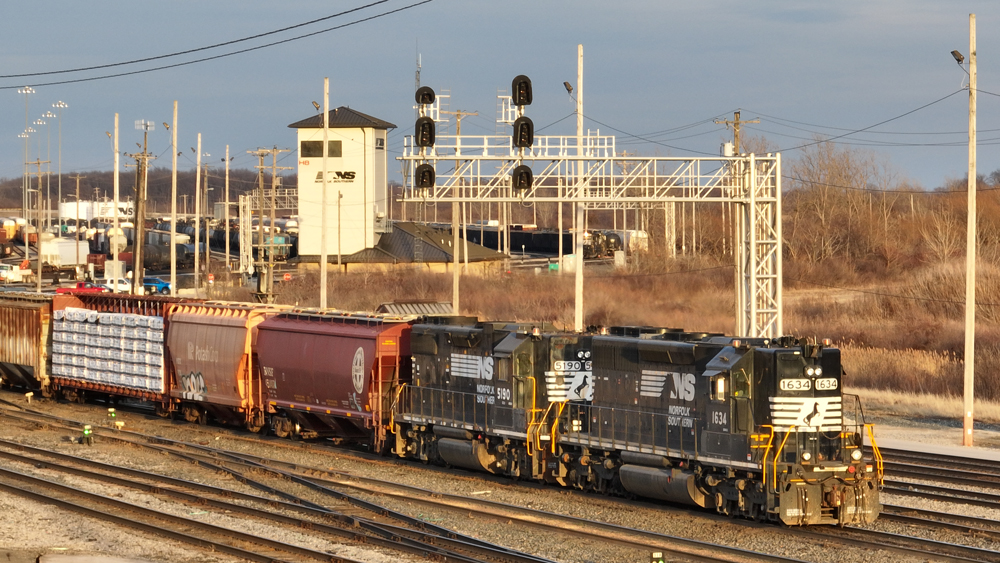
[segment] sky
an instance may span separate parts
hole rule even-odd
[[[288,0],[279,3],[254,0],[175,0],[171,2],[81,2],[74,0],[8,2],[0,31],[0,178],[19,178],[23,171],[25,114],[32,123],[59,101],[68,105],[57,118],[49,118],[29,137],[29,161],[50,159],[53,174],[60,166],[64,174],[113,169],[113,149],[107,134],[120,114],[121,151],[134,152],[143,135],[134,126],[140,118],[156,124],[148,139],[155,166],[170,168],[170,135],[161,124],[172,120],[173,101],[178,100],[179,168],[193,169],[196,134],[201,133],[206,162],[220,165],[228,144],[234,167],[251,168],[257,161],[246,153],[259,147],[295,148],[295,132],[286,125],[314,115],[312,101],[322,102],[324,76],[331,79],[331,108],[343,105],[398,125],[388,138],[389,157],[400,155],[404,136],[412,133],[416,59],[422,62],[421,84],[450,93],[449,109],[479,112],[463,120],[463,134],[494,134],[497,89],[509,89],[512,77],[525,73],[533,82],[534,103],[526,109],[539,134],[575,134],[574,104],[562,82],[576,83],[577,44],[584,44],[584,127],[616,136],[616,148],[644,156],[714,156],[732,132],[712,121],[743,113],[745,135],[765,136],[788,163],[820,134],[853,149],[876,152],[898,179],[929,190],[967,174],[968,97],[966,75],[949,53],[956,49],[969,56],[969,13],[978,15],[978,172],[988,174],[1000,167],[996,146],[1000,140],[1000,36],[989,32],[1000,24],[1000,1],[880,0],[821,2],[785,0],[682,2],[677,1],[515,0]],[[89,70],[74,70],[152,57],[160,59]],[[176,56],[166,56],[228,42],[235,43]],[[390,163],[391,179],[399,179],[399,164]],[[35,94],[18,94],[25,84],[34,87]],[[294,151],[280,164],[295,165]],[[241,39],[299,26],[245,41]]]

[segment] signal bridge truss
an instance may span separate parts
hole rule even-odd
[[[427,203],[477,202],[482,203],[552,203],[569,202],[583,205],[586,209],[665,208],[665,204],[686,202],[734,204],[736,279],[736,331],[739,336],[771,338],[782,335],[782,272],[780,154],[695,158],[615,156],[615,137],[588,134],[583,136],[535,136],[531,148],[515,149],[510,136],[438,135],[432,147],[416,147],[411,136],[405,137],[403,153],[404,187],[402,202]],[[519,191],[512,188],[511,172],[522,163],[532,168],[534,179],[531,189]],[[435,167],[435,186],[424,189],[416,188],[414,169],[425,162]]]

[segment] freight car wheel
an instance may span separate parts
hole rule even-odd
[[[290,420],[286,417],[282,416],[272,417],[272,430],[275,436],[282,438],[288,438],[292,433],[292,425]]]
[[[196,406],[187,405],[182,408],[182,415],[187,422],[196,423],[201,425],[205,425],[207,421],[207,413],[198,407]]]

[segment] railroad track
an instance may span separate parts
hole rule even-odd
[[[4,468],[0,468],[0,490],[64,509],[152,534],[166,537],[199,547],[262,563],[281,561],[295,562],[316,560],[351,563],[355,561],[330,554],[264,538],[194,520],[165,513],[61,484]]]
[[[727,557],[771,561],[790,561],[785,558],[742,551],[660,534],[622,529],[610,524],[588,521],[456,495],[447,495],[394,483],[388,485],[384,482],[352,474],[296,465],[262,457],[216,451],[191,444],[157,438],[136,436],[142,440],[154,440],[162,447],[177,448],[177,455],[188,455],[207,463],[251,463],[263,469],[278,470],[296,478],[305,479],[318,486],[354,490],[449,509],[514,520],[537,526],[547,525],[552,529],[647,550],[660,550],[685,558],[697,557],[700,550],[707,548],[719,552],[719,548],[725,548]],[[799,537],[829,543],[831,533],[840,541],[935,559],[962,561],[1000,561],[993,551],[970,546],[933,541],[911,536],[865,530],[849,529],[844,531],[787,529],[789,533]],[[1000,539],[1000,522],[888,505],[885,512],[885,519],[929,530],[942,530],[994,540]],[[277,439],[264,439],[265,444],[293,449],[329,449],[330,453],[343,454],[343,449]],[[241,436],[227,431],[226,439],[260,444],[263,440],[256,436]],[[950,502],[964,502],[955,498],[955,489],[943,489],[937,493]],[[896,483],[890,480],[889,487],[906,487],[916,495],[924,493],[909,483]],[[654,508],[685,511],[656,504]],[[223,460],[219,457],[235,456],[241,460]],[[982,502],[995,503],[996,499],[983,498]],[[218,436],[219,428],[211,428],[211,433]],[[201,432],[201,428],[192,426],[192,431]],[[625,531],[633,535],[625,540]],[[754,525],[748,522],[736,521],[745,525]]]
[[[447,494],[347,473],[304,466],[263,457],[218,450],[200,445],[130,432],[95,427],[95,433],[102,439],[110,438],[178,456],[216,471],[225,471],[259,490],[266,490],[265,486],[247,477],[246,473],[269,472],[338,499],[348,498],[353,507],[366,507],[384,514],[392,511],[340,492],[336,489],[347,489],[486,518],[514,521],[551,531],[651,552],[660,551],[682,560],[708,562],[757,561],[779,563],[792,563],[798,560],[663,534],[630,529],[615,525],[499,503],[488,500]],[[3,416],[34,424],[56,425],[75,431],[78,426],[74,422],[37,412],[14,413],[7,410]],[[411,523],[427,528],[420,531],[425,535],[436,533],[435,542],[451,536],[455,541],[492,548],[499,547],[415,520]],[[499,548],[502,552],[489,554],[491,560],[544,561],[532,555],[518,560],[522,554]],[[410,518],[397,513],[391,513],[401,520]],[[285,495],[281,491],[271,490],[272,494]],[[233,466],[242,468],[244,472],[235,472]]]
[[[479,561],[484,558],[493,561],[516,563],[548,563],[548,560],[458,534],[452,531],[340,492],[308,482],[296,476],[250,463],[231,456],[218,455],[210,448],[194,444],[184,444],[152,436],[94,427],[94,435],[175,456],[185,461],[197,464],[211,471],[226,473],[238,481],[263,492],[282,498],[285,503],[316,516],[331,518],[350,527],[361,526],[368,533],[394,544],[395,549],[414,553],[445,561]],[[334,503],[317,504],[288,493],[251,476],[263,472],[270,473],[279,480],[289,480],[333,499]],[[14,414],[6,411],[5,416],[34,424],[41,424],[76,431],[78,426],[72,422],[38,413]],[[175,484],[181,482],[162,475],[146,475],[155,482],[158,478]],[[215,493],[223,495],[239,495],[235,492],[213,489]],[[390,524],[385,520],[395,520],[398,524]],[[78,458],[67,456],[71,461]],[[256,498],[263,503],[268,500]]]
[[[475,562],[481,559],[460,555],[443,548],[428,548],[426,536],[398,526],[354,516],[290,496],[275,489],[258,486],[285,500],[257,496],[149,472],[115,466],[80,458],[53,451],[0,440],[0,458],[33,466],[40,469],[49,469],[106,484],[133,489],[173,499],[199,509],[210,508],[222,513],[240,514],[244,518],[260,520],[272,525],[326,535],[338,541],[383,548],[446,562]],[[450,543],[466,551],[478,551],[480,556],[502,561],[526,561],[541,563],[543,559],[514,557],[499,560],[493,550],[477,548],[454,539]],[[273,512],[273,508],[302,514],[309,518],[299,518]],[[232,499],[244,502],[235,503]]]

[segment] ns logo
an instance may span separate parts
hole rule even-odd
[[[696,379],[694,374],[690,373],[684,373],[672,372],[673,388],[670,392],[670,399],[679,399],[685,401],[693,401],[695,396],[695,385]]]
[[[354,180],[356,176],[356,172],[352,171],[327,171],[330,175],[328,181],[350,181]],[[321,183],[323,179],[323,171],[317,172],[315,182],[317,183]]]

